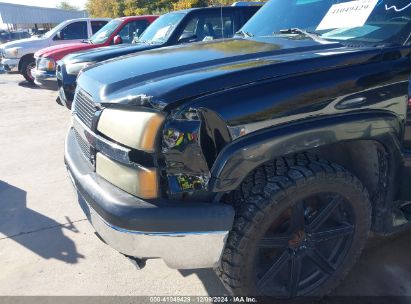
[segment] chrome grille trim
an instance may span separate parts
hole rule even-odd
[[[63,63],[60,61],[57,62],[56,71],[56,76],[58,80],[62,80],[62,67]]]
[[[79,89],[76,94],[75,96],[74,105],[74,114],[76,114],[79,118],[88,128],[92,129],[93,119],[97,109],[94,104],[91,96],[83,90]]]
[[[84,140],[77,131],[75,128],[74,131],[77,142],[78,143],[83,154],[89,162],[91,159],[91,148],[89,144],[85,141]]]
[[[74,117],[73,122],[73,127],[78,135],[80,136],[82,141],[86,143],[86,145],[92,148],[92,159],[94,156],[94,151],[100,152],[114,160],[119,162],[128,166],[134,166],[139,168],[140,165],[131,161],[130,156],[129,157],[131,151],[130,149],[119,145],[104,138],[96,134],[90,130],[82,123],[78,117]]]

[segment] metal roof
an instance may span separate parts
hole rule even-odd
[[[32,6],[13,4],[8,3],[0,2],[0,23],[9,24],[56,24],[69,19],[74,19],[78,18],[87,17],[88,15],[87,11],[71,11],[54,8],[48,8]]]

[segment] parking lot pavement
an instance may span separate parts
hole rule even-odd
[[[63,164],[63,145],[70,118],[70,112],[54,102],[57,93],[31,87],[18,75],[0,75],[0,295],[221,295],[227,293],[211,269],[180,271],[170,269],[160,260],[149,261],[143,270],[137,271],[129,260],[106,245],[96,237],[92,228],[77,205],[75,196]],[[371,240],[355,269],[333,294],[340,295],[411,295],[411,232],[406,232],[394,238]]]

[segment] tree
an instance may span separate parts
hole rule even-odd
[[[122,16],[126,16],[148,14],[160,14],[175,10],[190,8],[195,7],[226,5],[230,5],[236,0],[87,0],[86,7],[91,17],[109,17],[113,18]]]
[[[66,1],[61,1],[56,7],[56,8],[66,10],[79,10],[79,8],[75,6],[72,5]]]
[[[202,7],[207,6],[209,5],[209,1],[203,0],[179,0],[178,2],[174,3],[173,4],[173,9],[176,10],[186,9],[196,7]]]
[[[86,3],[86,8],[91,16],[94,17],[103,17],[114,18],[122,16],[124,16],[124,0],[88,0]]]
[[[149,6],[149,1],[145,0],[124,0],[124,16],[139,15],[149,14],[153,12],[151,12]]]
[[[235,0],[210,0],[208,1],[210,6],[228,6],[234,3],[235,2],[237,1]]]

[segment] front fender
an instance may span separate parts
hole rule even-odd
[[[357,140],[375,140],[395,151],[396,155],[401,155],[400,138],[403,131],[400,119],[395,115],[389,112],[384,112],[376,110],[364,113],[354,113],[330,116],[325,118],[300,121],[270,128],[255,132],[240,138],[225,147],[216,160],[211,170],[211,178],[209,184],[209,190],[215,192],[225,192],[235,190],[247,175],[256,168],[266,162],[285,155],[301,152],[339,142]]]

